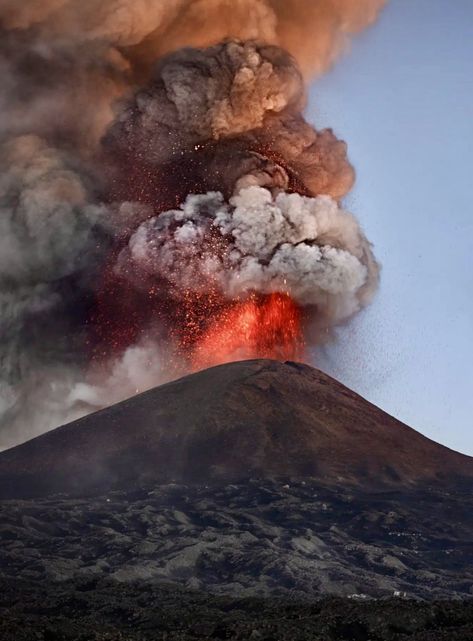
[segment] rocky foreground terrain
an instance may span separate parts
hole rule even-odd
[[[120,584],[104,579],[79,579],[58,584],[0,580],[0,638],[4,641],[198,641],[212,640],[267,641],[471,641],[473,637],[473,602],[449,601],[423,602],[395,599],[362,602],[338,598],[326,598],[313,602],[293,600],[219,597],[172,586],[152,585],[141,582]]]
[[[332,489],[312,480],[281,479],[212,486],[167,485],[141,488],[81,499],[58,496],[40,500],[13,500],[0,503],[0,605],[2,609],[1,640],[123,639],[298,639],[362,641],[392,639],[467,641],[473,640],[473,497],[467,488],[451,493],[432,488],[377,493]],[[425,604],[411,599],[429,600]]]
[[[222,486],[195,486],[173,485],[112,492],[104,496],[75,499],[60,496],[36,501],[5,501],[0,504],[0,572],[5,579],[19,577],[33,581],[65,581],[76,577],[95,578],[107,577],[121,583],[139,580],[177,583],[187,588],[234,596],[284,596],[316,598],[322,594],[352,595],[363,594],[373,597],[387,597],[398,591],[421,598],[473,597],[473,497],[467,490],[453,494],[432,489],[375,493],[326,488],[308,479],[300,481],[283,479],[247,482]]]

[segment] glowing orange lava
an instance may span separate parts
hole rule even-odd
[[[192,369],[196,370],[231,361],[258,358],[267,358],[279,360],[296,360],[301,359],[304,349],[301,321],[301,310],[287,294],[275,293],[265,296],[253,296],[243,302],[235,303],[214,320],[195,344],[190,359]]]
[[[92,363],[99,363],[112,359],[125,352],[127,348],[144,340],[163,344],[169,346],[163,365],[170,376],[177,376],[216,365],[238,360],[265,358],[280,360],[304,360],[303,318],[301,309],[287,293],[274,293],[267,295],[254,292],[243,299],[228,301],[211,281],[203,291],[182,290],[178,301],[169,294],[165,283],[153,285],[147,290],[139,290],[129,285],[128,281],[110,269],[105,272],[89,322],[89,341]]]

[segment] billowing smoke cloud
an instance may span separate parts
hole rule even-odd
[[[0,5],[0,74],[2,78],[0,134],[26,133],[44,134],[81,148],[83,152],[97,145],[103,132],[113,118],[112,104],[114,99],[149,76],[157,60],[167,53],[186,47],[207,47],[228,38],[252,39],[280,46],[293,55],[306,75],[320,74],[348,47],[350,37],[374,21],[386,0],[318,0],[308,3],[303,0],[135,0],[1,0]]]
[[[81,0],[25,0],[20,3],[15,0],[3,0],[0,7],[0,18],[6,29],[21,31],[35,29],[43,40],[65,46],[95,43],[109,43],[112,47],[126,49],[126,55],[136,69],[142,64],[151,65],[164,54],[185,47],[206,47],[230,37],[246,40],[258,40],[277,45],[292,53],[303,69],[318,73],[326,69],[346,47],[349,37],[373,23],[386,0],[318,0],[308,3],[304,0],[163,0]]]
[[[369,302],[377,286],[378,269],[369,244],[355,220],[339,203],[355,181],[344,143],[329,130],[316,131],[301,116],[305,105],[305,77],[323,72],[348,47],[349,37],[373,22],[384,2],[380,0],[314,0],[309,6],[302,0],[70,0],[4,0],[0,2],[0,114],[0,222],[0,447],[5,447],[105,405],[169,379],[191,367],[184,352],[209,341],[213,320],[226,313],[227,323],[247,300],[258,309],[258,319],[267,312],[263,297],[283,293],[291,303],[280,308],[303,310],[311,336],[348,318]],[[279,326],[272,340],[296,336],[296,329],[286,335]],[[258,337],[255,354],[267,352]],[[231,354],[253,354],[238,347]]]
[[[344,211],[328,195],[311,198],[281,192],[274,198],[269,190],[258,187],[249,187],[242,190],[226,204],[220,193],[190,196],[179,210],[166,212],[143,223],[132,236],[118,263],[125,266],[125,275],[133,280],[134,286],[148,289],[156,280],[166,282],[171,296],[180,302],[183,291],[203,294],[216,288],[228,299],[241,299],[253,291],[264,293],[287,292],[300,306],[315,306],[317,323],[329,326],[346,320],[370,300],[378,281],[378,269],[369,244],[352,215]]]
[[[126,157],[144,159],[153,172],[161,166],[173,163],[181,178],[188,174],[188,187],[192,189],[204,186],[225,191],[229,196],[237,185],[258,184],[286,189],[291,185],[312,194],[322,193],[338,198],[344,195],[353,185],[354,172],[346,156],[346,144],[336,138],[330,130],[318,132],[303,119],[301,112],[305,104],[305,90],[301,74],[294,60],[284,51],[277,47],[248,42],[230,41],[205,50],[184,49],[166,57],[157,65],[150,83],[136,94],[126,106],[108,136],[108,144]]]

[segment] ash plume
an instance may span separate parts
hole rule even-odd
[[[82,0],[4,1],[0,3],[0,73],[3,81],[0,102],[0,318],[2,333],[0,353],[0,447],[7,447],[95,409],[165,381],[196,366],[188,354],[214,348],[212,331],[227,341],[229,320],[253,314],[252,348],[233,335],[231,357],[271,354],[273,343],[296,340],[299,318],[307,341],[316,340],[320,333],[352,316],[371,300],[377,286],[379,270],[364,232],[339,202],[355,182],[345,143],[330,130],[317,131],[303,118],[307,78],[322,73],[347,49],[350,37],[373,22],[385,2],[381,0],[317,0],[308,6],[301,0],[227,0]],[[256,323],[274,313],[281,315],[269,338],[254,337]]]
[[[338,198],[346,194],[354,182],[354,171],[346,157],[346,144],[338,140],[330,130],[319,132],[305,122],[301,112],[305,105],[305,88],[301,74],[294,59],[278,47],[252,42],[229,41],[204,50],[184,49],[165,57],[157,66],[149,83],[128,102],[107,137],[107,144],[117,154],[123,155],[129,164],[136,158],[144,160],[150,170],[158,177],[160,167],[178,172],[181,177],[188,175],[188,189],[223,189],[229,197],[237,185],[258,184],[286,189],[291,185],[311,194],[326,194]]]
[[[123,55],[140,74],[164,54],[186,47],[207,47],[230,37],[245,40],[258,40],[284,48],[297,60],[304,71],[321,74],[346,48],[350,37],[373,23],[387,0],[319,0],[309,3],[302,0],[164,0],[157,2],[150,0],[45,0],[39,1],[29,0],[19,3],[15,0],[3,0],[0,6],[0,19],[6,30],[24,31],[35,30],[42,42],[64,46],[90,45],[101,46],[105,43],[112,48],[123,50]]]

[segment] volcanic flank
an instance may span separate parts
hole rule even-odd
[[[326,375],[306,365],[261,360],[234,363],[213,368],[160,387],[48,433],[0,455],[0,485],[2,497],[35,496],[61,492],[84,493],[131,487],[141,483],[196,482],[225,482],[253,477],[311,477],[335,486],[345,484],[369,487],[404,487],[419,483],[449,482],[473,477],[473,460],[430,441],[377,408]]]

